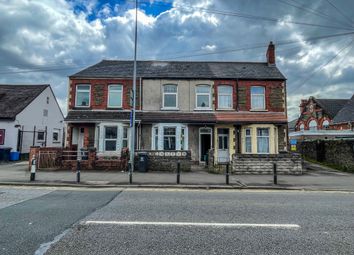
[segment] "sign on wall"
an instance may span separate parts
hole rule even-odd
[[[291,151],[296,151],[297,149],[297,140],[295,139],[291,139],[290,142],[291,147]]]
[[[5,139],[5,129],[0,129],[0,145],[4,145]]]

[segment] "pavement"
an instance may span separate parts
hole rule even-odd
[[[307,162],[305,166],[307,170],[303,175],[296,176],[292,175],[278,175],[278,181],[275,186],[272,175],[230,175],[229,185],[226,185],[226,177],[222,174],[213,174],[203,171],[181,172],[180,184],[176,185],[176,173],[156,172],[141,173],[137,172],[133,172],[133,184],[129,184],[129,176],[127,172],[102,171],[81,171],[81,178],[80,184],[76,183],[76,172],[68,170],[66,171],[48,171],[38,170],[36,174],[36,181],[30,182],[30,173],[28,169],[27,161],[9,164],[0,164],[0,185],[24,185],[47,186],[98,187],[114,187],[116,186],[124,188],[131,187],[170,188],[195,188],[218,189],[284,189],[307,190],[331,190],[354,191],[354,174],[334,170],[320,165]]]

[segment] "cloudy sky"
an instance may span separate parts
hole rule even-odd
[[[354,0],[348,0],[158,0],[139,0],[138,59],[180,60],[265,61],[265,51],[270,40],[276,44],[277,66],[288,79],[288,108],[290,119],[297,117],[299,100],[313,95],[320,98],[350,98],[354,91]],[[134,0],[4,0],[0,0],[0,84],[37,84],[50,83],[64,112],[66,112],[66,103],[68,76],[103,59],[133,59],[134,13]]]

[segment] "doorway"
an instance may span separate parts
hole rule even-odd
[[[229,162],[229,129],[225,128],[219,128],[217,129],[218,137],[218,153],[217,160],[218,158],[218,163],[225,163]]]
[[[212,129],[210,128],[200,128],[199,131],[199,161],[205,163],[206,163],[208,154],[208,152],[212,147]]]

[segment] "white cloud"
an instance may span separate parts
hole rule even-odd
[[[306,41],[306,38],[342,32],[323,28],[297,25],[288,22],[299,21],[328,25],[333,25],[334,20],[328,20],[282,4],[272,4],[262,1],[174,0],[172,8],[155,16],[149,15],[143,10],[138,11],[138,57],[146,59],[165,59],[199,53],[210,53],[225,49],[236,49],[257,44],[266,46],[270,40],[275,41],[277,52],[277,65],[288,79],[289,116],[297,115],[299,99],[315,94],[327,97],[348,97],[352,89],[354,58],[353,49],[349,52],[345,52],[345,61],[340,57],[314,75],[306,84],[299,84],[317,68],[322,65],[337,53],[340,48],[348,42],[346,37],[339,37],[328,40]],[[0,83],[51,83],[60,104],[65,113],[68,80],[67,76],[103,59],[132,59],[135,12],[131,2],[112,5],[102,4],[97,0],[76,0],[68,2],[63,0],[43,0],[39,1],[17,0],[0,4],[0,74]],[[226,53],[186,58],[193,60],[206,60],[265,61],[265,47],[241,51],[230,51]],[[213,13],[213,10],[271,17],[281,20],[278,22],[271,22]],[[319,8],[326,13],[331,13],[331,8],[317,0],[306,3],[309,7]],[[4,74],[4,73],[25,70],[31,70],[35,68],[53,69],[72,68],[51,71]],[[299,43],[288,45],[278,45],[279,41],[295,40]],[[354,1],[343,1],[345,5],[347,10],[354,9]],[[82,11],[73,12],[76,5],[82,6]],[[156,1],[159,5],[164,2]]]

